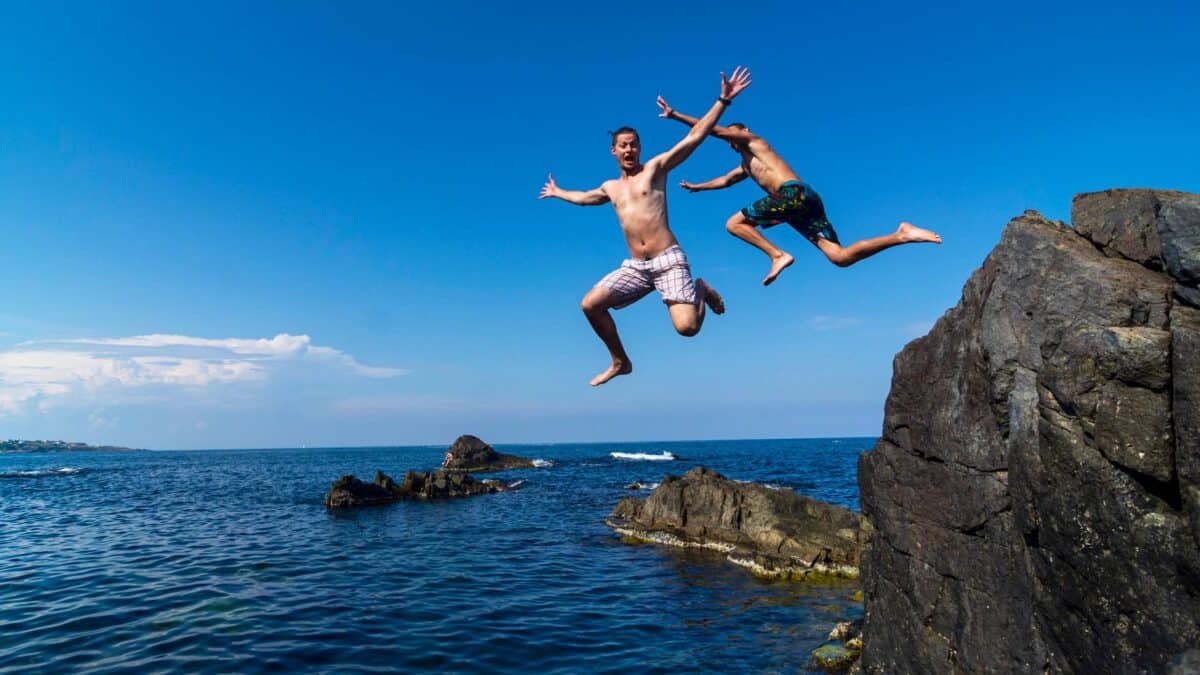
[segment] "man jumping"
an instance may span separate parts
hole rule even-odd
[[[623,127],[612,133],[611,153],[617,160],[621,175],[591,190],[577,191],[560,189],[550,174],[540,193],[539,199],[554,197],[577,205],[590,206],[612,202],[632,257],[602,279],[583,297],[581,307],[589,322],[610,353],[611,365],[590,381],[591,386],[598,386],[617,376],[631,373],[633,366],[620,340],[610,309],[619,309],[634,303],[655,288],[661,293],[676,331],[685,336],[695,336],[700,330],[705,317],[705,304],[717,314],[724,313],[722,297],[702,279],[693,280],[687,258],[669,226],[666,201],[666,181],[668,173],[686,159],[712,131],[719,117],[737,95],[751,83],[749,71],[739,66],[729,79],[721,72],[721,94],[703,119],[695,119],[692,130],[671,149],[642,164],[640,138],[633,128]]]
[[[726,141],[741,157],[740,165],[723,176],[701,183],[680,182],[680,186],[692,192],[725,188],[750,177],[769,194],[736,213],[727,220],[726,229],[732,234],[762,251],[771,258],[771,269],[763,281],[764,286],[771,284],[783,270],[794,262],[793,256],[773,245],[756,227],[768,228],[785,221],[812,243],[835,265],[846,267],[885,249],[902,244],[925,242],[941,243],[941,236],[903,221],[894,233],[860,241],[845,247],[840,245],[837,235],[827,217],[820,196],[808,185],[800,180],[795,172],[763,138],[751,132],[745,125],[735,123],[728,127],[712,126],[711,134]],[[700,119],[675,111],[660,95],[656,101],[661,109],[660,117],[676,120],[697,129]]]

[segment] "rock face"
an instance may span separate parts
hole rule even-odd
[[[869,532],[869,526],[862,516],[846,509],[805,497],[789,490],[774,490],[758,485],[735,482],[703,467],[696,467],[681,477],[668,475],[646,499],[626,498],[621,500],[607,522],[619,532],[636,538],[683,546],[698,546],[725,551],[731,562],[749,567],[757,573],[769,576],[802,577],[815,573],[854,577],[858,572],[861,543]]]
[[[494,481],[478,481],[468,474],[461,472],[434,471],[430,472],[407,471],[402,484],[398,485],[393,479],[378,470],[373,483],[368,483],[350,475],[344,476],[333,483],[326,497],[326,505],[331,508],[387,504],[407,499],[439,499],[465,497],[505,491],[511,488]]]
[[[481,439],[471,435],[461,435],[449,448],[442,465],[443,470],[451,471],[481,472],[520,468],[531,468],[535,465],[531,459],[499,453]]]
[[[1029,211],[1009,224],[999,244],[967,282],[960,303],[896,357],[881,440],[858,464],[863,508],[876,530],[863,560],[866,617],[862,665],[867,672],[1159,672],[1177,656],[1200,643],[1200,310],[1200,195],[1150,190],[1119,190],[1077,196],[1072,207],[1074,230]]]

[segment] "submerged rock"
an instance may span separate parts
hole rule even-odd
[[[489,445],[473,435],[461,435],[450,447],[443,461],[442,468],[447,471],[482,472],[521,468],[531,468],[535,466],[533,460],[513,455],[498,453]]]
[[[800,578],[821,574],[853,578],[857,576],[861,544],[870,528],[864,517],[847,509],[802,496],[790,490],[774,490],[758,485],[733,481],[703,467],[696,467],[680,477],[670,475],[645,499],[630,497],[621,500],[607,521],[610,527],[629,537],[673,545],[703,547],[725,552],[729,560],[764,576]]]
[[[867,672],[1160,672],[1178,655],[1200,643],[1200,309],[1196,308],[1200,278],[1200,195],[1152,190],[1120,190],[1076,196],[1072,211],[1074,230],[1030,211],[1010,222],[1000,242],[966,284],[960,303],[896,357],[881,440],[858,464],[863,510],[876,529],[863,560],[866,617],[862,665]]]
[[[827,637],[830,642],[819,647],[811,653],[813,669],[829,672],[861,672],[859,661],[863,646],[862,634],[863,620],[859,619],[837,623]]]
[[[328,507],[348,507],[386,504],[408,499],[440,499],[464,497],[507,491],[520,485],[506,486],[496,481],[479,481],[467,473],[439,471],[426,472],[408,471],[401,485],[382,472],[377,470],[374,481],[370,484],[351,475],[344,476],[333,483],[325,501]]]
[[[859,652],[850,649],[843,644],[828,643],[819,647],[812,652],[812,664],[815,669],[827,672],[845,672],[858,660]]]

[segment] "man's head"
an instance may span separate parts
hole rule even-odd
[[[735,141],[731,140],[729,143],[730,147],[735,151],[739,153],[746,149],[747,144],[743,141]],[[735,122],[727,125],[728,128],[748,131],[748,127],[744,124],[739,122]]]
[[[637,131],[633,127],[624,126],[610,133],[612,139],[611,152],[617,159],[619,166],[624,170],[633,170],[640,166],[640,155],[641,149],[640,138]]]

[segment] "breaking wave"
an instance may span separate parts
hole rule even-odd
[[[759,482],[748,480],[734,479],[735,482],[743,484],[756,485],[772,490],[792,490],[794,489],[784,485],[782,485],[771,483]]]
[[[24,470],[4,472],[0,472],[0,479],[11,478],[34,478],[56,476],[73,475],[83,473],[85,470],[81,468],[63,467],[64,468],[50,469]]]
[[[616,459],[631,460],[654,461],[673,461],[679,458],[673,454],[665,451],[660,454],[637,453],[615,452],[611,452],[610,456]]]

